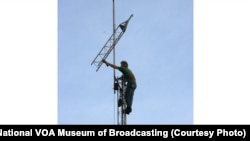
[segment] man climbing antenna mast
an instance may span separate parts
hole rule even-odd
[[[106,61],[107,60],[102,60],[104,64],[105,63],[108,66],[113,67],[111,68],[117,69],[122,73],[124,78],[126,79],[127,83],[127,87],[125,93],[126,106],[127,106],[125,111],[127,115],[128,114],[132,112],[132,107],[134,92],[137,87],[136,79],[134,74],[133,73],[128,67],[128,63],[125,61],[121,61],[121,66],[117,66],[114,64],[112,64]]]

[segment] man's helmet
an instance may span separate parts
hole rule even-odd
[[[123,60],[122,62],[121,60],[121,65],[125,65],[123,66],[128,67],[128,65],[127,61]]]

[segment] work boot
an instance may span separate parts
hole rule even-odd
[[[132,112],[132,108],[131,107],[127,107],[125,111],[127,115],[128,114]]]
[[[123,103],[122,99],[119,99],[118,102],[118,107],[122,106],[123,104]]]

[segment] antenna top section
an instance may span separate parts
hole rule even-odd
[[[130,14],[132,15],[128,18],[129,19],[125,21],[120,24],[119,27],[123,30],[121,31],[125,32],[127,27],[128,23],[133,16],[133,14]]]

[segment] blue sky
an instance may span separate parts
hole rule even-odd
[[[131,14],[134,15],[130,21],[126,31],[116,46],[116,63],[118,66],[121,60],[127,60],[136,77],[138,85],[134,95],[133,110],[127,119],[127,124],[193,124],[193,0],[160,0],[156,1],[148,0],[141,1],[127,0],[128,1],[115,0],[116,26],[128,19]],[[112,0],[105,1],[101,0],[60,0],[58,3],[58,124],[116,124],[116,95],[113,91],[113,70],[103,65],[96,73],[96,66],[90,64],[91,63],[113,32]],[[113,63],[113,53],[112,52],[106,60]],[[116,71],[117,76],[121,75],[120,71]]]

